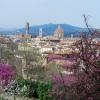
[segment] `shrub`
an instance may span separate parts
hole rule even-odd
[[[22,78],[18,78],[12,85],[11,83],[11,87],[10,85],[6,90],[7,93],[13,95],[11,94],[15,95],[27,97],[32,98],[36,98],[40,100],[50,100],[50,99],[49,95],[48,95],[51,89],[51,85],[52,84],[48,83],[37,81],[26,80]]]
[[[0,100],[6,100],[2,97],[0,97]]]
[[[48,83],[40,82],[38,85],[37,91],[39,99],[42,100],[52,100],[52,97],[49,96],[49,91],[50,93],[52,86],[51,88],[51,83]]]

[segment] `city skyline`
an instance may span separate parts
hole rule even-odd
[[[92,0],[94,1],[88,0],[69,0],[71,1],[67,0],[0,0],[0,27],[7,28],[15,28],[24,27],[25,23],[28,22],[32,25],[46,24],[49,23],[57,23],[57,24],[61,23],[75,25],[73,26],[85,27],[84,21],[82,15],[85,14],[88,16],[89,24],[93,27],[99,28],[100,24],[98,20],[100,20],[100,15],[98,13],[99,8],[100,10],[100,5],[99,7],[100,1],[98,0]]]

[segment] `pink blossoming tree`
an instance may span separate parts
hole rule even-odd
[[[54,98],[55,96],[55,100],[100,100],[100,40],[99,42],[97,38],[96,40],[96,37],[100,37],[100,33],[89,28],[87,22],[86,25],[88,29],[89,30],[88,35],[84,33],[81,34],[81,39],[74,44],[74,47],[78,49],[79,51],[79,53],[77,53],[75,63],[74,63],[72,59],[72,62],[67,61],[61,66],[63,67],[67,70],[69,68],[77,70],[74,72],[77,72],[72,74],[74,75],[63,75],[59,70],[59,75],[54,76],[53,79],[53,83],[54,85],[53,90],[51,94]],[[84,15],[85,21],[86,23],[86,18]],[[73,60],[73,57],[72,58]]]
[[[0,64],[0,86],[3,86],[1,87],[8,85],[15,77],[15,71],[10,65],[6,64]]]

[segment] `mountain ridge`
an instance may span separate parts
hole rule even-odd
[[[61,27],[64,31],[65,36],[70,34],[71,33],[76,33],[82,32],[83,28],[78,27],[67,24],[44,24],[42,25],[35,25],[37,26],[34,25],[30,26],[30,34],[34,35],[38,35],[40,27],[41,28],[43,29],[43,35],[53,35],[54,32],[58,26],[58,25],[62,26]],[[25,28],[21,28],[23,29],[19,29],[20,32],[25,33]],[[79,34],[77,34],[77,35],[78,35]]]
[[[54,24],[50,23],[48,24],[38,25],[34,25],[30,26],[30,31],[28,32],[32,35],[36,35],[35,36],[39,34],[39,29],[42,28],[43,30],[43,35],[53,35],[54,32],[58,26],[58,25],[62,26],[61,27],[64,31],[65,36],[70,36],[72,34],[76,35],[74,36],[80,35],[78,34],[86,29],[84,28],[83,28],[75,26],[69,24]],[[12,28],[11,30],[11,28],[6,30],[6,29],[3,28],[3,30],[0,30],[0,33],[5,34],[19,34],[23,33],[24,35],[25,31],[25,28],[23,27],[24,28],[14,29]]]

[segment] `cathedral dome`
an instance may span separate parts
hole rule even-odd
[[[55,31],[54,34],[54,36],[60,38],[64,37],[64,32],[62,28],[61,29],[60,24]]]

